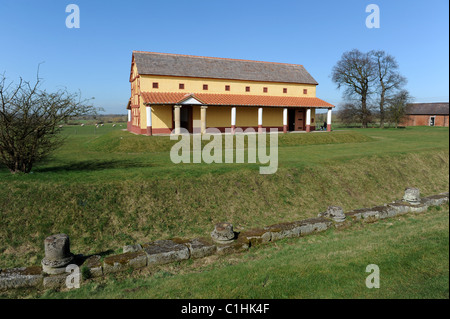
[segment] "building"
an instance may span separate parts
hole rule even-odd
[[[449,102],[444,103],[414,103],[407,106],[406,111],[406,115],[399,125],[403,126],[442,126],[449,127]]]
[[[318,84],[302,65],[219,58],[147,52],[133,51],[130,76],[131,94],[128,104],[128,130],[138,134],[168,134],[175,129],[175,133],[184,128],[193,133],[203,133],[212,127],[217,128],[224,132],[228,127],[233,133],[235,128],[253,128],[260,131],[264,128],[276,128],[280,131],[312,131],[316,129],[315,112],[318,108],[328,109],[327,131],[331,131],[331,111],[334,106],[316,97],[316,88]]]

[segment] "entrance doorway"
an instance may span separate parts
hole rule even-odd
[[[295,109],[296,113],[295,114],[295,130],[297,131],[301,131],[305,130],[305,110],[303,109]]]
[[[306,116],[305,109],[303,108],[298,108],[294,109],[288,109],[288,115],[289,131],[304,131],[306,128],[306,124],[305,126],[306,120]]]
[[[435,126],[435,118],[433,115],[431,118],[430,116],[430,121],[429,125],[431,126]]]
[[[193,126],[192,125],[192,106],[190,105],[183,105],[180,110],[180,127],[183,128],[184,128],[190,132],[188,133],[192,133]]]
[[[288,130],[291,131],[295,131],[295,109],[288,109],[288,126]]]

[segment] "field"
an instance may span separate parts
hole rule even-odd
[[[424,196],[449,191],[449,128],[423,127],[400,129],[352,129],[323,133],[279,135],[279,162],[277,174],[259,175],[259,164],[172,164],[168,152],[175,142],[166,137],[152,137],[138,136],[122,131],[123,127],[107,124],[103,127],[77,126],[65,128],[66,144],[44,163],[37,164],[30,175],[10,174],[6,169],[0,168],[0,268],[39,264],[43,256],[43,239],[49,235],[62,232],[70,235],[72,251],[78,253],[120,252],[123,245],[173,237],[207,236],[212,230],[215,222],[228,221],[233,223],[237,231],[287,221],[291,221],[315,216],[329,205],[338,205],[350,209],[375,205],[401,198],[405,187],[418,186]],[[446,242],[448,251],[448,213],[447,219]],[[448,254],[447,250],[447,283],[448,287]]]

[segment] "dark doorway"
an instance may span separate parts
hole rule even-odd
[[[288,130],[291,131],[295,131],[295,109],[288,109]]]
[[[295,109],[295,131],[300,131],[305,130],[305,109]]]
[[[187,129],[191,134],[192,132],[192,106],[188,105],[183,105],[180,110],[180,127],[183,128]]]
[[[431,117],[430,118],[430,126],[435,126],[435,117],[433,116]]]

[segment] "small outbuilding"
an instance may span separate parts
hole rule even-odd
[[[405,126],[438,126],[449,127],[449,102],[442,102],[440,103],[414,103],[407,106],[405,117],[400,125]]]

